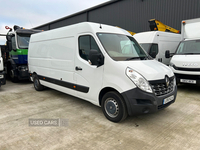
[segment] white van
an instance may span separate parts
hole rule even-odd
[[[6,46],[0,46],[0,88],[1,86],[1,85],[5,85],[6,83],[4,70],[4,66],[3,61],[1,48]]]
[[[30,74],[36,90],[43,90],[44,86],[52,88],[77,97],[81,98],[101,107],[107,119],[114,122],[118,122],[124,120],[129,115],[154,112],[168,106],[175,101],[177,92],[174,75],[169,67],[154,60],[150,60],[148,54],[144,51],[130,34],[118,28],[102,24],[85,22],[31,35],[28,54],[28,65]]]
[[[198,19],[193,19],[182,21],[182,29],[181,27],[182,40],[179,45],[175,54],[172,58],[170,62],[170,66],[173,71],[174,72],[177,79],[177,83],[186,83],[200,85],[200,18],[196,18]],[[168,51],[167,57],[170,57],[170,53]]]
[[[169,65],[170,59],[165,57],[165,51],[168,50],[172,53],[175,53],[177,47],[181,40],[181,34],[167,32],[159,31],[147,31],[149,32],[144,32],[138,33],[133,36],[138,42],[147,52],[150,56],[163,63],[167,65]]]

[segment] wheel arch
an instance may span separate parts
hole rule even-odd
[[[131,108],[129,100],[125,97],[124,98],[124,94],[123,96],[119,91],[114,88],[110,87],[106,87],[104,88],[100,91],[99,98],[99,106],[101,106],[102,99],[103,97],[107,92],[114,91],[120,94],[125,104],[125,106],[129,115],[131,114]]]
[[[101,107],[101,102],[103,97],[107,92],[114,91],[120,94],[121,95],[117,90],[111,87],[107,87],[103,88],[100,92],[99,97],[99,104]]]

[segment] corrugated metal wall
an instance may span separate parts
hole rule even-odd
[[[148,20],[156,18],[155,19],[159,20],[165,24],[170,26],[176,29],[180,30],[181,26],[181,21],[186,19],[199,18],[200,16],[200,0],[117,0],[111,1],[106,3],[78,13],[46,24],[35,28],[40,29],[47,30],[56,28],[76,23],[86,21],[94,22],[112,25],[114,26],[118,26],[130,31],[137,32],[148,31],[150,30]]]

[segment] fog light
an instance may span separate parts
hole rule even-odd
[[[150,110],[148,109],[150,108],[145,107],[147,108],[144,108],[142,112],[146,114],[147,112],[148,114]]]

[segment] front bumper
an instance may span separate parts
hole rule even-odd
[[[170,104],[174,103],[176,98],[177,92],[177,86],[175,86],[173,91],[165,95],[159,96],[155,96],[155,94],[153,93],[148,93],[143,91],[138,88],[132,89],[128,91],[122,93],[122,95],[126,103],[127,108],[129,116],[140,114],[148,113],[152,113],[169,106]],[[173,100],[165,104],[163,104],[164,99],[168,98],[169,97],[173,95],[174,96]]]
[[[200,71],[199,71],[200,69],[198,68],[184,68],[176,67],[174,64],[173,67],[171,65],[170,67],[174,73],[176,78],[176,82],[179,83],[186,83],[200,85]],[[188,80],[188,81],[192,80],[196,82],[195,83],[191,82],[192,83],[188,82],[181,82],[181,78],[183,80]]]
[[[182,74],[175,73],[176,78],[176,82],[179,83],[185,83],[180,81],[182,80],[180,79],[188,80],[192,80],[196,82],[195,84],[198,85],[200,85],[200,75],[196,75]],[[192,84],[194,83],[189,83]]]
[[[0,72],[0,85],[5,85],[6,83],[5,75],[4,72]]]

